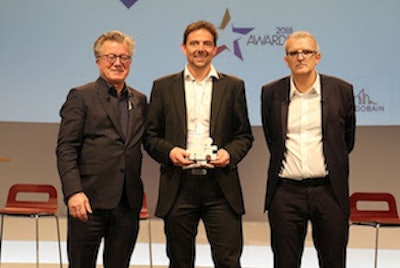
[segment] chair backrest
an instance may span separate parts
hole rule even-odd
[[[55,187],[51,185],[45,184],[13,184],[9,190],[8,196],[5,209],[34,209],[48,213],[56,213],[57,209],[57,191]],[[35,199],[30,199],[30,196],[34,197],[34,194],[40,194],[46,197],[39,200]]]
[[[397,208],[395,199],[393,195],[389,193],[367,192],[354,192],[350,197],[350,209],[351,211],[350,216],[350,220],[354,221],[355,220],[363,220],[361,219],[369,220],[387,218],[398,218]],[[381,203],[381,202],[387,206],[387,209],[359,209],[358,204],[362,202],[372,202]]]
[[[143,196],[143,200],[142,207],[140,213],[140,220],[145,220],[150,218],[150,216],[148,211],[146,195],[144,193]]]

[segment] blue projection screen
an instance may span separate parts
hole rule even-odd
[[[186,60],[180,49],[183,30],[188,23],[202,19],[212,22],[219,28],[220,37],[217,45],[227,47],[213,60],[217,70],[235,75],[244,79],[250,116],[252,125],[260,125],[260,90],[262,85],[290,73],[283,60],[283,43],[290,32],[300,30],[307,30],[315,35],[320,44],[322,59],[318,67],[319,72],[341,77],[354,85],[358,125],[400,125],[400,92],[396,83],[400,76],[400,55],[398,46],[400,42],[399,19],[400,4],[398,0],[373,1],[367,0],[305,0],[300,2],[291,0],[248,0],[244,1],[218,0],[189,1],[185,0],[110,0],[106,1],[90,0],[38,0],[34,1],[14,0],[2,0],[0,4],[0,31],[1,41],[0,58],[3,62],[0,66],[0,121],[27,122],[59,122],[59,110],[70,88],[97,79],[98,71],[92,51],[93,41],[102,33],[114,29],[121,30],[131,35],[138,44],[127,83],[149,96],[153,80],[159,76],[183,70]]]

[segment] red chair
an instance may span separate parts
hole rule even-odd
[[[375,247],[375,268],[377,267],[378,254],[378,250],[379,232],[380,227],[400,227],[400,219],[398,216],[396,202],[394,196],[389,193],[363,192],[354,192],[350,197],[350,225],[357,225],[370,226],[376,228]],[[360,209],[358,205],[361,203],[366,203],[370,202],[381,203],[387,207],[387,209]]]
[[[148,211],[146,195],[144,193],[143,195],[143,202],[142,207],[140,213],[140,220],[147,221],[148,227],[148,237],[149,255],[149,259],[150,267],[152,268],[153,267],[152,258],[152,247],[151,228],[150,215]]]
[[[31,184],[14,184],[9,190],[5,208],[0,210],[1,217],[0,240],[0,265],[1,263],[1,248],[3,236],[4,216],[24,217],[35,218],[36,222],[36,267],[39,267],[39,217],[54,217],[56,220],[60,267],[62,268],[62,258],[61,251],[60,232],[58,215],[56,215],[58,206],[57,203],[57,191],[55,187],[51,185]],[[38,195],[42,196],[46,196],[45,200],[39,200]]]

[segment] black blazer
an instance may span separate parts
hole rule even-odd
[[[124,186],[125,181],[129,207],[139,212],[142,203],[143,189],[141,178],[141,167],[142,157],[141,148],[145,117],[146,103],[146,96],[128,86],[128,96],[133,108],[129,112],[129,118],[128,131],[126,137],[124,136],[117,111],[110,100],[109,85],[100,77],[97,81],[72,89],[69,93],[66,101],[60,111],[62,120],[60,125],[57,149],[56,149],[58,169],[62,184],[65,202],[72,194],[83,191],[88,197],[93,209],[110,209],[115,207],[119,204]]]
[[[186,149],[187,126],[184,82],[183,71],[155,80],[153,86],[149,107],[147,127],[144,140],[145,148],[151,157],[161,164],[159,196],[156,212],[157,216],[162,217],[166,216],[170,210],[175,199],[180,181],[182,169],[173,165],[169,158],[169,152],[175,145]],[[225,168],[216,168],[216,177],[225,197],[236,214],[244,214],[244,207],[240,182],[237,169],[237,165],[248,152],[252,144],[253,138],[249,121],[245,96],[244,82],[237,78],[223,74],[219,74],[219,79],[214,78],[211,105],[210,134],[218,148],[224,148],[229,152],[231,164]]]
[[[354,147],[355,125],[355,110],[353,90],[353,86],[345,81],[329,76],[321,75],[322,113],[322,119],[323,151],[333,190],[342,209],[349,214],[349,189],[348,185],[349,165],[348,156]],[[270,83],[262,87],[261,101],[262,103],[262,120],[263,128],[268,148],[270,152],[270,158],[265,205],[265,211],[269,208],[277,186],[278,180],[278,175],[281,169],[281,165],[284,158],[288,111],[290,84],[290,78],[286,77]]]

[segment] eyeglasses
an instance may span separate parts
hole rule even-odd
[[[114,64],[118,57],[119,58],[121,63],[124,64],[126,64],[130,62],[131,60],[131,56],[125,55],[124,55],[106,54],[104,55],[100,55],[96,58],[104,57],[110,64]]]
[[[289,56],[295,58],[299,57],[301,55],[306,58],[308,58],[312,56],[312,55],[316,55],[317,53],[317,51],[311,50],[304,50],[300,51],[288,51],[286,52],[287,56]]]

